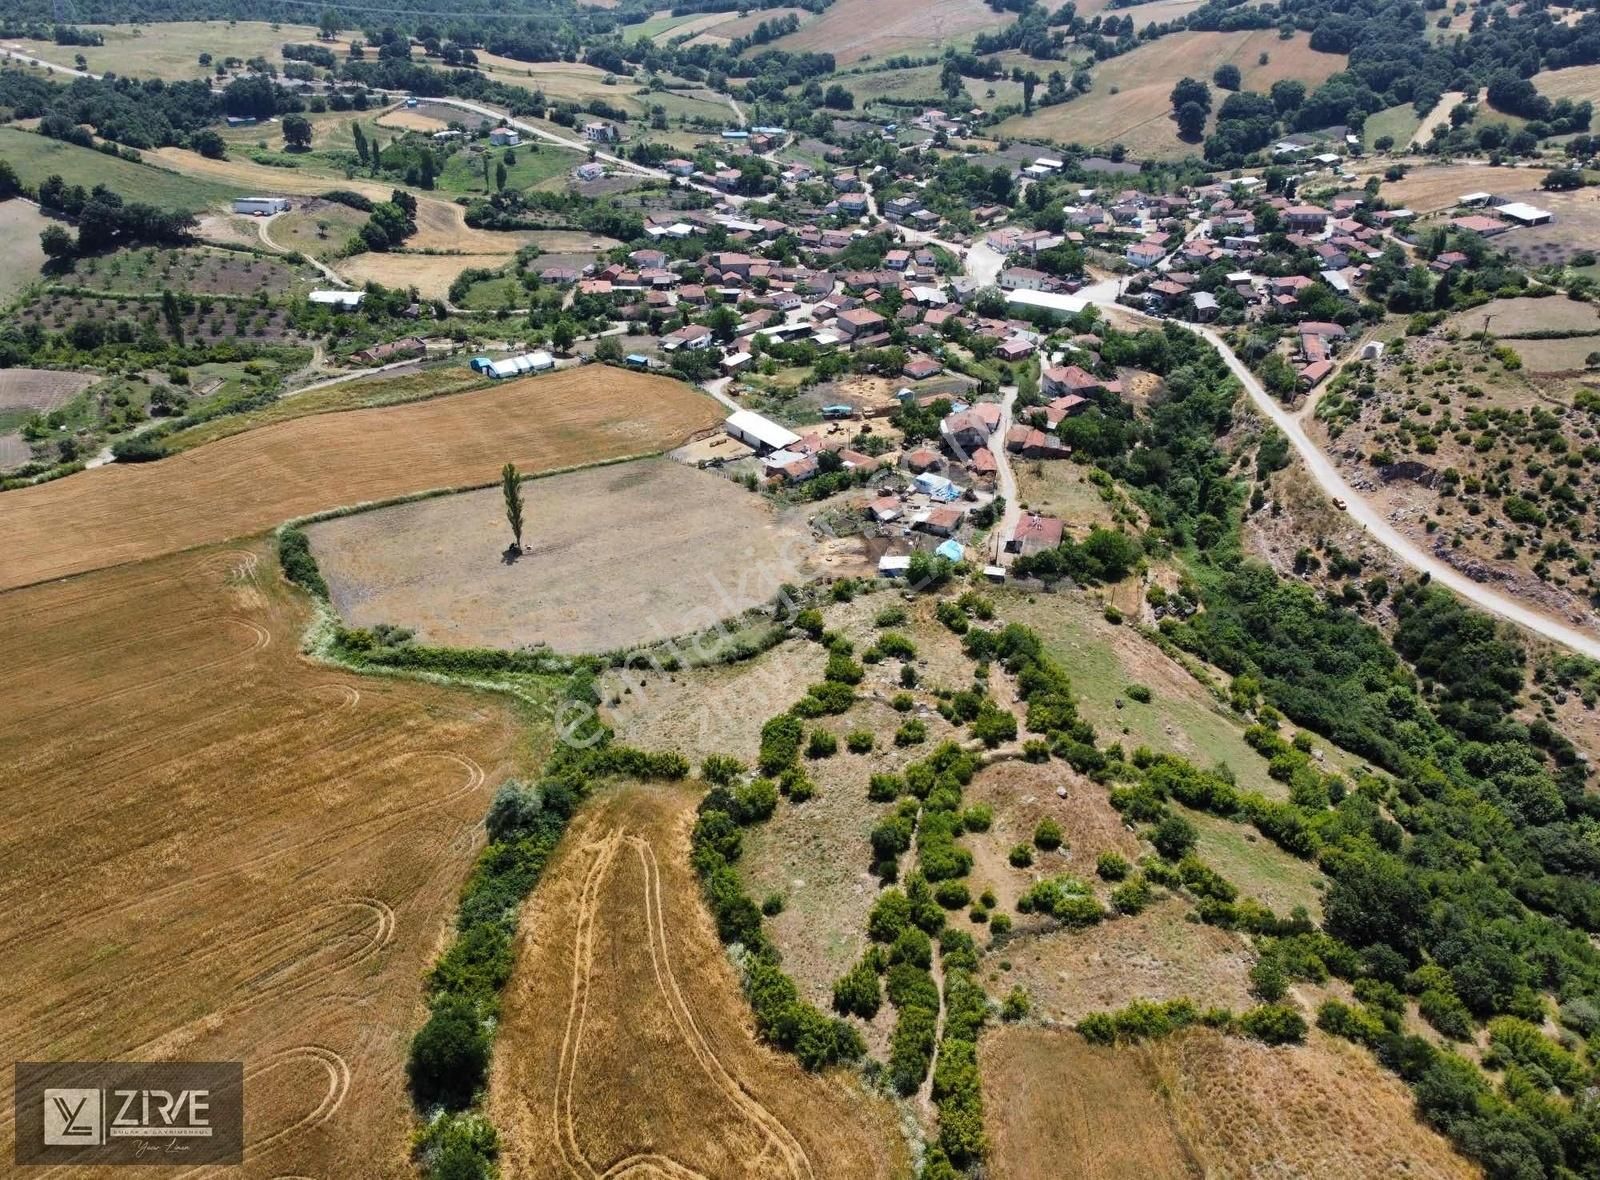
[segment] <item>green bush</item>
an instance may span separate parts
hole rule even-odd
[[[1062,830],[1058,822],[1050,817],[1040,821],[1035,830],[1033,837],[1033,842],[1035,846],[1044,851],[1058,850],[1062,846],[1064,838]]]
[[[1150,838],[1160,856],[1170,861],[1178,861],[1192,852],[1198,841],[1198,834],[1192,823],[1177,814],[1169,814],[1160,820],[1150,834]]]
[[[1120,881],[1125,879],[1131,871],[1131,865],[1127,860],[1115,851],[1106,851],[1098,855],[1097,862],[1097,874],[1106,881]]]
[[[785,713],[772,718],[765,723],[761,732],[759,766],[764,775],[776,775],[795,765],[803,735],[803,727],[799,719],[791,714]]]
[[[864,958],[836,981],[833,988],[833,1008],[842,1015],[854,1015],[870,1021],[880,1009],[882,997],[878,973],[874,963]]]
[[[971,900],[970,891],[964,883],[958,880],[941,880],[935,885],[934,892],[936,900],[946,909],[951,910],[962,908],[968,905]]]
[[[874,773],[869,777],[868,796],[872,802],[892,802],[905,791],[905,782],[900,776],[888,773]]]
[[[1012,920],[1009,915],[1001,912],[991,914],[989,922],[991,933],[994,937],[999,937],[1009,933],[1012,928]]]
[[[326,601],[329,596],[329,589],[311,552],[308,535],[302,529],[286,527],[279,531],[277,538],[277,549],[280,566],[285,577],[318,598]]]
[[[775,917],[782,913],[785,907],[785,903],[781,894],[774,892],[768,894],[763,900],[761,907],[762,914],[767,917]]]
[[[865,729],[858,729],[850,732],[846,737],[846,746],[851,753],[862,754],[871,752],[874,747],[875,739],[873,732]]]
[[[875,617],[875,627],[884,628],[902,625],[907,621],[907,612],[901,606],[892,606],[881,609]]]
[[[1126,915],[1135,915],[1147,908],[1154,898],[1153,890],[1149,881],[1142,873],[1118,884],[1111,892],[1110,898],[1113,908]]]
[[[928,735],[925,723],[918,719],[912,719],[903,723],[897,730],[894,736],[894,744],[901,747],[923,743]]]
[[[1025,868],[1031,866],[1034,860],[1032,848],[1026,844],[1020,843],[1012,847],[1008,855],[1009,864],[1017,868]]]
[[[915,699],[910,693],[902,692],[896,694],[891,700],[891,706],[895,711],[903,713],[911,711],[915,706]]]
[[[991,828],[993,821],[993,810],[988,804],[977,804],[966,809],[962,815],[962,826],[966,831],[975,833],[986,832]]]
[[[915,659],[918,649],[909,638],[897,632],[887,631],[879,636],[875,645],[885,656],[905,660]]]
[[[701,768],[701,778],[707,782],[719,785],[729,785],[749,769],[737,758],[722,754],[710,754],[703,760]]]
[[[833,733],[820,729],[815,729],[810,732],[806,747],[806,756],[814,760],[830,757],[837,753],[838,745],[838,739]]]
[[[1308,1025],[1295,1008],[1280,1004],[1263,1004],[1246,1012],[1238,1018],[1239,1030],[1246,1035],[1269,1044],[1299,1043],[1304,1041]]]
[[[1126,687],[1126,694],[1129,699],[1141,703],[1150,703],[1152,699],[1152,692],[1147,686],[1140,684],[1133,684]]]
[[[808,608],[799,612],[794,618],[794,626],[806,633],[809,637],[815,640],[821,639],[825,625],[823,617],[820,611],[814,608]]]
[[[461,1110],[469,1106],[485,1078],[490,1056],[490,1040],[472,1004],[464,999],[447,995],[433,1006],[428,1020],[413,1038],[408,1059],[407,1074],[412,1094],[419,1108],[426,1109],[439,1106],[449,1110]]]
[[[828,681],[852,686],[860,683],[864,676],[863,667],[845,654],[835,651],[828,658],[823,678]]]

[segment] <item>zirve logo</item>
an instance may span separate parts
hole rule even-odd
[[[105,1142],[102,1118],[102,1092],[94,1089],[49,1088],[44,1091],[45,1104],[43,1140],[46,1145],[66,1146],[95,1145]]]
[[[16,1064],[16,1163],[21,1164],[210,1164],[243,1162],[243,1067],[239,1062],[180,1062],[146,1063],[70,1062]]]

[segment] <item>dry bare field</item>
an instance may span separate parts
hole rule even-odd
[[[813,573],[809,532],[733,481],[665,459],[651,459],[559,475],[523,484],[528,518],[523,555],[509,564],[503,557],[510,540],[499,487],[361,513],[316,524],[308,532],[338,611],[353,626],[386,622],[414,628],[422,641],[440,645],[514,648],[543,642],[561,653],[607,651],[692,633],[772,599],[774,583],[807,581]]]
[[[447,925],[493,786],[513,771],[519,726],[497,700],[419,684],[358,678],[305,663],[297,653],[308,610],[278,576],[265,542],[134,564],[0,595],[0,639],[9,673],[0,689],[0,855],[7,869],[0,881],[0,1043],[8,1059],[142,1059],[243,1060],[248,1089],[244,1176],[413,1176],[404,1148],[413,1121],[403,1076],[406,1040],[423,1018],[419,978]],[[12,1101],[0,1102],[0,1149],[10,1159]]]
[[[1077,1033],[1024,1026],[1003,1026],[985,1037],[980,1046],[980,1065],[985,1097],[986,1123],[992,1146],[988,1172],[996,1180],[1053,1180],[1066,1175],[1078,1180],[1176,1180],[1204,1174],[1156,1090],[1153,1071],[1140,1052],[1089,1045]]]
[[[1600,102],[1600,65],[1588,65],[1539,72],[1531,80],[1540,94],[1554,101],[1565,98],[1575,101]]]
[[[1490,317],[1489,330],[1495,337],[1512,338],[1543,330],[1582,331],[1600,331],[1600,314],[1593,305],[1564,298],[1558,296],[1542,298],[1522,297],[1501,299],[1452,315],[1447,321],[1447,326],[1465,334],[1483,330],[1485,317]]]
[[[1404,207],[1423,214],[1454,208],[1461,195],[1483,190],[1502,196],[1535,193],[1542,173],[1480,164],[1424,165],[1411,168],[1402,180],[1382,183],[1381,196],[1392,207]],[[1532,202],[1544,204],[1547,199],[1546,193],[1526,197]],[[1495,240],[1495,248],[1502,248],[1510,239],[1502,237]],[[1373,169],[1381,175],[1382,167],[1376,164]]]
[[[419,110],[398,105],[386,111],[375,120],[379,126],[417,132],[430,133],[445,130],[448,126],[448,120],[425,114]]]
[[[1279,41],[1276,29],[1231,32],[1187,32],[1166,36],[1093,67],[1093,87],[1089,94],[1073,102],[1040,109],[1030,116],[1016,116],[1001,124],[1000,133],[1041,137],[1099,147],[1121,142],[1132,157],[1161,158],[1194,153],[1196,148],[1178,139],[1170,101],[1171,88],[1185,75],[1208,81],[1215,67],[1229,62],[1240,67],[1243,89],[1266,92],[1275,80],[1297,79],[1312,87],[1345,67],[1344,57],[1311,51],[1308,38],[1300,34],[1290,41]],[[1139,9],[1129,10],[1136,23],[1143,24]],[[1268,64],[1257,64],[1260,53],[1268,54]]]
[[[1122,1007],[1136,998],[1163,1000],[1188,997],[1202,1007],[1219,1006],[1240,1009],[1250,1006],[1248,970],[1255,957],[1241,936],[1189,920],[1190,905],[1176,897],[1158,902],[1138,915],[1120,917],[1081,931],[1059,930],[1015,936],[1000,954],[1014,965],[1004,979],[1008,988],[1014,982],[1028,989],[1040,1017],[1073,1024],[1091,1012]],[[1017,929],[1022,931],[1031,919],[1019,919]]]
[[[40,278],[40,269],[47,260],[40,244],[40,233],[53,223],[33,205],[19,198],[0,202],[0,307]]]
[[[977,30],[997,28],[1008,22],[980,0],[840,0],[797,31],[772,43],[775,47],[790,51],[832,52],[840,66],[847,66],[869,57],[881,58],[921,48],[964,41]]]
[[[20,368],[16,369],[0,369],[0,410],[25,409],[47,412],[63,405],[99,379],[93,374],[65,371]]]
[[[0,516],[0,589],[136,560],[259,531],[294,516],[428,489],[492,482],[506,460],[532,472],[661,450],[721,419],[716,402],[676,381],[617,370],[585,367],[416,404],[296,419],[255,430],[154,463],[110,466],[6,494]]]
[[[660,1175],[704,1180],[752,1177],[821,1180],[905,1175],[907,1169],[891,1106],[847,1074],[807,1075],[796,1062],[757,1043],[740,988],[706,914],[689,864],[688,836],[698,792],[681,786],[625,786],[605,791],[577,817],[522,916],[514,975],[504,994],[502,1022],[490,1080],[489,1113],[500,1130],[506,1175],[587,1177]]]
[[[413,287],[425,299],[445,299],[455,278],[468,268],[495,269],[503,267],[515,256],[515,243],[510,243],[500,252],[438,255],[403,252],[366,253],[332,263],[340,276],[357,287],[374,281],[386,287],[402,289]]]
[[[1465,1180],[1482,1174],[1454,1152],[1443,1138],[1414,1119],[1411,1097],[1400,1080],[1379,1068],[1368,1052],[1313,1031],[1305,1046],[1273,1048],[1199,1028],[1151,1046],[1113,1049],[1090,1046],[1074,1033],[1017,1027],[1000,1029],[985,1039],[980,1052],[994,1180],[1037,1180],[1068,1175],[1085,1180],[1142,1180],[1146,1177],[1410,1177],[1416,1180]]]
[[[1159,1089],[1168,1098],[1180,1132],[1201,1160],[1208,1176],[1407,1177],[1413,1180],[1467,1180],[1483,1173],[1456,1153],[1441,1135],[1415,1120],[1413,1098],[1403,1082],[1379,1066],[1368,1051],[1312,1030],[1305,1045],[1275,1048],[1199,1028],[1149,1048]]]

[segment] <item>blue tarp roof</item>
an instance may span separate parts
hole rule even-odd
[[[952,561],[960,561],[964,555],[963,547],[953,539],[949,539],[940,544],[936,549],[936,553]]]

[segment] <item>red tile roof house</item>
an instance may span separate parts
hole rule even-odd
[[[1071,417],[1083,412],[1093,404],[1089,399],[1073,394],[1067,394],[1052,400],[1044,408],[1047,425],[1052,429],[1056,428],[1064,418]]]
[[[1025,458],[1045,459],[1050,458],[1064,458],[1070,456],[1071,450],[1054,435],[1025,424],[1016,424],[1006,434],[1006,449]]]
[[[998,470],[998,464],[995,457],[988,447],[979,447],[972,455],[968,464],[969,469],[978,477],[990,477],[996,475]]]
[[[987,444],[993,432],[993,427],[979,414],[969,410],[950,414],[940,424],[941,437],[952,449],[969,454]]]
[[[1069,365],[1064,367],[1054,367],[1043,370],[1041,387],[1044,393],[1053,396],[1069,394],[1081,395],[1112,390],[1120,393],[1120,383],[1104,381],[1076,365]]]
[[[1499,234],[1511,228],[1509,224],[1496,218],[1482,215],[1473,215],[1452,219],[1449,224],[1458,229],[1485,237]]]
[[[871,502],[866,509],[867,514],[874,520],[880,522],[891,521],[898,518],[903,512],[903,507],[898,499],[891,496],[885,496]]]
[[[921,380],[935,376],[943,372],[943,365],[938,361],[930,357],[920,356],[909,361],[903,366],[902,375],[911,380]]]
[[[1001,342],[993,354],[1003,361],[1010,362],[1018,361],[1026,358],[1034,353],[1034,346],[1026,340],[1019,337],[1013,337]]]
[[[964,508],[952,505],[943,505],[930,509],[924,518],[913,526],[919,530],[941,536],[951,536],[960,526],[967,512]]]
[[[1064,522],[1057,518],[1031,514],[1020,519],[1012,536],[1006,543],[1006,551],[1026,556],[1057,547],[1061,543],[1064,533]]]
[[[1325,227],[1328,214],[1326,210],[1319,207],[1308,205],[1290,206],[1284,213],[1285,223],[1290,230],[1301,230],[1320,231]]]
[[[839,331],[845,336],[853,339],[882,329],[886,322],[884,317],[864,308],[857,308],[842,312],[835,318]]]
[[[904,460],[907,466],[913,473],[920,473],[942,466],[943,460],[938,452],[926,447],[920,447],[904,454]]]
[[[1137,242],[1130,245],[1125,249],[1124,258],[1138,267],[1146,268],[1156,265],[1165,255],[1166,251],[1162,246],[1152,243]]]

